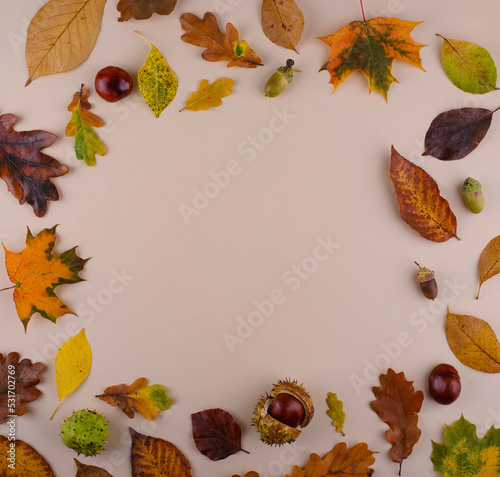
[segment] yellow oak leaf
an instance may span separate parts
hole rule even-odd
[[[220,78],[210,85],[207,79],[203,79],[201,82],[198,91],[191,94],[186,103],[185,109],[192,111],[203,111],[207,110],[211,107],[219,107],[222,103],[222,98],[223,98],[232,94],[232,87],[234,86],[234,82],[232,79]]]
[[[57,318],[65,314],[76,314],[58,298],[54,291],[58,285],[76,283],[84,280],[78,276],[88,259],[83,259],[77,256],[75,247],[63,253],[59,256],[52,253],[57,238],[54,225],[51,229],[45,229],[34,237],[28,227],[26,247],[20,254],[11,252],[4,247],[8,275],[15,288],[13,297],[15,302],[18,315],[26,329],[32,315],[38,312],[45,318],[55,323]]]
[[[343,410],[343,402],[336,397],[338,396],[334,393],[328,392],[326,402],[329,408],[326,412],[328,416],[332,419],[332,425],[344,436],[343,427],[345,420],[345,413]]]
[[[382,94],[387,102],[387,93],[392,83],[397,81],[391,72],[393,59],[403,60],[423,70],[419,52],[424,45],[414,43],[410,34],[413,29],[422,22],[404,21],[394,18],[386,18],[379,17],[366,21],[354,21],[332,34],[327,36],[318,38],[330,46],[330,54],[328,59],[320,70],[326,70],[330,73],[334,91],[349,76],[356,71],[362,71],[369,81],[369,92],[375,90]]]

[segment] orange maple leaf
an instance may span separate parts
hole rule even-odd
[[[317,37],[331,47],[329,58],[320,71],[326,70],[330,73],[334,91],[349,76],[356,71],[362,71],[369,81],[369,92],[375,90],[382,94],[387,102],[387,93],[392,83],[397,81],[391,72],[393,58],[403,60],[423,70],[419,53],[420,49],[425,45],[414,43],[410,34],[413,29],[422,22],[404,21],[394,18],[386,18],[379,17],[366,21],[354,21],[332,34],[324,37]]]
[[[84,280],[78,276],[88,259],[83,259],[77,256],[75,247],[63,253],[59,256],[52,253],[56,238],[56,225],[50,229],[45,229],[34,237],[28,227],[26,247],[21,253],[12,253],[3,245],[6,257],[6,265],[9,278],[15,285],[9,288],[15,288],[13,297],[15,302],[18,315],[26,329],[32,315],[37,312],[47,319],[55,323],[57,318],[65,314],[76,314],[59,299],[54,292],[55,287],[64,284],[76,283]]]

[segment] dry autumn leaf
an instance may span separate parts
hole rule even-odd
[[[417,427],[418,419],[418,413],[421,408],[424,397],[423,391],[415,391],[412,382],[406,380],[404,373],[396,373],[390,368],[387,373],[380,376],[381,387],[372,387],[376,400],[371,402],[371,407],[377,414],[390,428],[385,434],[392,446],[391,455],[393,462],[399,463],[399,475],[401,475],[402,462],[411,454],[414,446],[419,440],[422,431]]]
[[[249,471],[242,477],[259,477],[259,474],[257,472],[253,471]],[[231,477],[241,477],[238,475],[234,475]]]
[[[82,329],[79,333],[67,340],[61,347],[57,353],[55,359],[55,366],[56,382],[59,401],[50,419],[53,417],[63,399],[69,395],[80,386],[89,374],[92,364],[92,351],[85,335],[85,329]]]
[[[482,285],[486,281],[499,273],[500,273],[500,235],[491,240],[482,252],[479,261],[479,285],[476,299],[478,299]]]
[[[190,463],[181,451],[172,443],[162,439],[144,435],[130,428],[130,432],[132,437],[131,460],[132,472],[132,477],[192,477],[191,468]]]
[[[337,398],[337,394],[329,392],[327,396],[326,402],[329,409],[326,413],[332,420],[332,425],[344,436],[343,427],[345,420],[345,413],[343,410],[343,402]]]
[[[191,415],[194,442],[197,448],[201,453],[213,461],[222,460],[240,451],[249,453],[241,448],[241,429],[230,413],[221,409],[209,409]]]
[[[237,30],[231,23],[227,23],[225,36],[221,31],[216,18],[211,12],[206,12],[202,20],[192,13],[184,13],[180,18],[181,25],[186,32],[181,38],[185,42],[205,48],[202,54],[202,58],[209,62],[222,61],[228,61],[227,67],[236,66],[250,68],[254,68],[258,66],[263,66],[261,60],[258,56],[249,46],[246,41],[239,42],[239,34]]]
[[[58,298],[54,291],[58,285],[77,283],[84,280],[78,276],[88,259],[83,259],[77,256],[75,247],[59,255],[52,254],[56,239],[55,226],[50,229],[44,229],[37,236],[33,236],[29,228],[27,233],[26,248],[20,253],[9,252],[3,244],[5,253],[7,271],[11,282],[16,284],[9,288],[15,288],[13,297],[18,315],[22,322],[26,331],[32,315],[38,312],[45,318],[55,323],[61,315],[76,314]]]
[[[35,213],[38,217],[44,216],[47,210],[47,200],[55,201],[59,199],[58,191],[50,179],[61,176],[69,172],[68,167],[40,151],[49,146],[57,139],[54,134],[40,130],[18,132],[13,129],[18,120],[17,116],[10,114],[0,115],[0,176],[6,182],[8,189],[21,205],[26,202],[32,206]]]
[[[424,45],[414,43],[410,34],[413,29],[422,22],[403,21],[395,18],[386,18],[378,17],[367,21],[354,21],[332,34],[324,37],[317,37],[330,47],[330,56],[320,71],[327,70],[331,76],[331,80],[334,90],[350,76],[353,72],[360,71],[367,77],[369,84],[369,93],[374,90],[382,94],[387,102],[387,93],[392,83],[397,81],[391,72],[393,58],[403,60],[423,70],[419,52]]]
[[[147,378],[140,378],[130,385],[122,384],[106,388],[104,394],[95,396],[113,406],[119,406],[126,415],[130,418],[135,417],[135,411],[139,412],[145,419],[152,421],[157,419],[159,412],[169,409],[173,402],[171,398],[165,394],[165,387],[157,384],[148,386]]]
[[[441,160],[455,160],[463,158],[472,152],[484,138],[490,127],[493,115],[499,108],[492,111],[488,109],[478,108],[462,108],[444,112],[437,116],[432,122],[426,134],[425,141],[425,150],[423,155],[430,155]]]
[[[72,102],[68,106],[68,111],[72,111],[72,117],[66,128],[65,133],[67,137],[75,136],[75,151],[77,159],[83,159],[86,165],[92,166],[96,165],[95,154],[103,156],[106,152],[105,147],[101,140],[93,130],[92,127],[102,127],[104,123],[101,118],[89,112],[91,106],[88,100],[88,92],[82,84],[81,90],[74,94]]]
[[[296,47],[300,40],[304,26],[304,18],[302,12],[294,0],[263,0],[261,8],[261,14],[262,28],[266,36],[274,43],[282,47],[296,51]]]
[[[117,9],[121,15],[118,19],[119,22],[127,21],[132,18],[139,20],[149,19],[154,13],[161,15],[169,15],[175,8],[177,0],[118,0]]]
[[[234,86],[234,82],[232,79],[220,78],[210,85],[207,79],[203,79],[200,84],[198,91],[191,94],[187,101],[184,109],[192,111],[203,111],[207,110],[211,107],[219,107],[222,103],[222,98],[226,97],[232,94],[232,87]]]
[[[500,373],[500,343],[490,325],[485,321],[469,315],[457,315],[450,313],[449,308],[447,312],[446,329],[446,337],[451,350],[460,362],[472,368],[487,373]]]
[[[348,449],[346,443],[342,442],[334,446],[332,450],[322,459],[316,454],[311,454],[309,460],[303,470],[297,465],[293,466],[292,474],[285,477],[368,477],[373,475],[374,471],[369,466],[375,463],[374,452],[370,451],[365,443],[359,443]]]
[[[453,237],[459,239],[456,234],[457,221],[446,200],[440,196],[439,187],[432,177],[422,169],[400,155],[392,145],[391,152],[391,161],[390,172],[400,208],[401,218],[424,238],[436,242],[444,242]]]
[[[99,30],[106,0],[49,0],[35,15],[28,27],[26,47],[26,57],[29,73],[29,77],[25,86],[30,84],[33,80],[41,76],[64,72],[74,69],[86,60],[93,49]]]
[[[109,472],[102,468],[91,465],[84,464],[80,462],[76,459],[74,459],[75,463],[77,467],[77,473],[75,477],[114,477]]]
[[[0,352],[0,424],[4,423],[9,415],[23,416],[26,412],[26,408],[23,404],[35,401],[42,394],[36,387],[40,381],[38,376],[45,366],[41,363],[33,363],[28,359],[19,360],[20,356],[17,352],[12,352],[4,357]]]
[[[22,440],[15,439],[14,456],[10,453],[13,442],[9,441],[7,437],[0,435],[0,475],[3,477],[11,476],[12,477],[56,477],[46,460],[33,448]],[[14,472],[9,472],[10,468]]]

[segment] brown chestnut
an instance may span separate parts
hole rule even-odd
[[[95,80],[95,89],[101,98],[108,102],[116,102],[124,98],[130,94],[133,88],[133,81],[129,73],[121,68],[113,66],[109,66],[100,70],[97,74]]]
[[[428,379],[428,386],[429,392],[436,402],[447,405],[453,403],[459,396],[461,392],[461,381],[457,370],[453,366],[446,364],[438,364],[431,372]]]
[[[303,423],[305,415],[305,410],[303,404],[295,397],[287,393],[279,393],[272,401],[267,413],[277,420],[290,427],[295,428]]]

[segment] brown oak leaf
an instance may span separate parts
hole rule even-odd
[[[213,461],[224,459],[242,450],[241,445],[241,429],[230,413],[221,409],[209,409],[191,415],[193,431],[193,437],[198,450]]]
[[[7,469],[8,460],[11,456],[9,452],[11,443],[7,437],[0,435],[0,476],[5,477],[29,477],[33,476],[40,477],[56,477],[46,460],[33,448],[28,444],[21,440],[15,439],[15,455],[14,464],[15,468],[14,472],[8,472]]]
[[[395,373],[393,369],[388,369],[387,374],[379,376],[381,386],[372,388],[376,400],[371,402],[371,407],[377,414],[390,428],[385,434],[392,446],[391,455],[393,462],[399,463],[399,475],[401,475],[402,462],[411,454],[414,446],[419,440],[422,431],[417,427],[418,419],[418,413],[421,408],[424,397],[423,391],[415,391],[412,382],[407,381],[403,372]]]
[[[12,352],[5,356],[0,353],[0,424],[4,423],[8,415],[15,415],[20,416],[26,413],[26,408],[24,404],[34,401],[42,394],[36,387],[40,381],[38,375],[45,368],[41,362],[33,363],[28,359],[19,360],[20,356],[17,352]],[[15,400],[13,403],[9,398]]]
[[[316,454],[311,454],[308,462],[303,469],[296,465],[293,468],[291,476],[287,475],[286,477],[370,477],[375,472],[369,466],[375,463],[374,452],[370,451],[365,443],[358,443],[348,450],[345,442],[340,442],[322,459]]]
[[[13,129],[19,118],[12,114],[5,114],[0,116],[0,176],[6,182],[8,189],[21,204],[26,202],[32,206],[35,213],[38,217],[44,216],[47,210],[47,200],[59,200],[59,195],[55,185],[51,182],[51,178],[61,176],[69,172],[69,168],[55,159],[41,152],[41,150],[51,145],[56,139],[55,135],[46,131],[38,130],[18,132]]]
[[[117,10],[122,14],[118,19],[119,22],[127,21],[132,18],[139,20],[149,19],[154,12],[160,15],[169,15],[175,8],[177,0],[120,0],[117,5]]]

